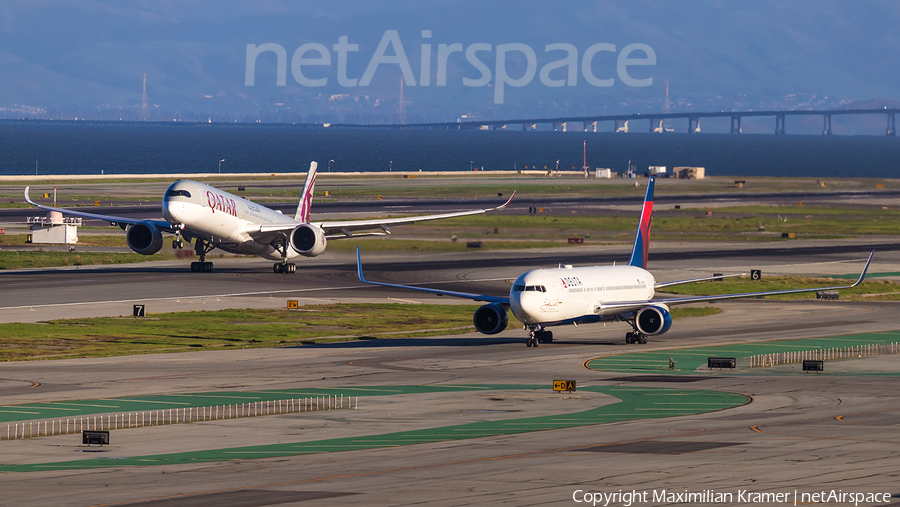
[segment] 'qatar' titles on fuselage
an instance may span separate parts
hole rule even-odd
[[[275,223],[284,224],[300,224],[297,221],[279,212],[216,188],[191,180],[181,180],[173,183],[167,189],[162,202],[163,217],[169,222],[182,224],[195,235],[209,241],[218,241],[217,248],[233,253],[257,255],[275,260],[281,259],[282,255],[271,245],[255,242],[248,233],[257,224]],[[300,254],[288,248],[288,258],[295,258]]]

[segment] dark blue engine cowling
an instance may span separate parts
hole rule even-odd
[[[645,335],[660,335],[668,331],[672,323],[672,318],[668,308],[664,305],[646,306],[636,313],[636,322],[638,330]]]
[[[163,242],[163,238],[162,234],[156,226],[151,222],[140,222],[130,226],[126,235],[127,244],[134,252],[144,255],[151,255],[157,252],[162,248]]]
[[[500,304],[492,303],[481,307],[476,310],[473,319],[474,327],[481,333],[490,335],[498,333],[506,329],[508,322],[508,317],[507,312]]]

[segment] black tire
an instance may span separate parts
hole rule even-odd
[[[528,347],[532,347],[533,338],[532,337],[528,337],[526,341],[526,346]]]
[[[278,263],[274,263],[276,264],[273,264],[273,269],[274,273],[282,273],[284,272],[284,268],[282,264]]]
[[[534,347],[538,347],[540,343],[540,341],[537,336],[536,336],[533,341],[533,345]]]
[[[200,271],[199,264],[198,262],[191,262],[191,272],[198,272]]]
[[[625,343],[627,344],[631,344],[633,339],[633,333],[629,332],[628,331],[625,335]]]
[[[545,331],[544,340],[545,343],[552,343],[553,341],[553,335],[551,331]]]
[[[637,337],[637,343],[642,344],[647,344],[648,342],[647,336],[642,334],[639,334]]]
[[[204,271],[208,273],[214,272],[213,271],[214,266],[212,262],[205,262],[201,264],[205,265],[204,266]]]

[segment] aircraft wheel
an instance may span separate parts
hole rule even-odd
[[[191,262],[191,272],[198,272],[200,271],[199,262]]]
[[[637,337],[637,343],[642,344],[647,344],[648,342],[647,336],[642,334],[639,334]]]
[[[285,265],[285,273],[295,273],[296,269],[296,264],[293,263],[289,263]]]
[[[284,265],[280,263],[276,263],[273,265],[273,269],[274,273],[283,273],[284,271]]]
[[[625,335],[625,343],[627,344],[631,344],[633,341],[633,333],[629,332],[628,331]]]
[[[538,347],[539,345],[541,340],[536,336],[533,340],[533,345],[534,347]]]
[[[543,339],[544,343],[552,343],[553,341],[553,335],[551,331],[546,331],[545,330]]]
[[[202,271],[211,273],[212,271],[213,273],[213,263],[211,262],[202,262],[201,264],[203,269],[202,270]]]
[[[532,347],[533,345],[534,338],[532,337],[528,337],[526,341],[526,346],[528,347]]]

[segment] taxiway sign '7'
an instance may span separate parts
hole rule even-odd
[[[294,273],[297,265],[288,261],[299,256],[313,257],[325,252],[328,240],[374,235],[381,236],[390,234],[390,226],[478,214],[505,208],[514,199],[515,193],[502,205],[492,208],[399,218],[324,222],[311,222],[310,215],[316,175],[317,163],[312,161],[294,218],[243,198],[199,182],[188,180],[176,181],[167,188],[162,201],[163,220],[135,219],[103,215],[37,204],[29,197],[29,186],[25,190],[25,198],[28,203],[45,210],[86,218],[107,221],[127,231],[126,238],[128,246],[139,254],[152,255],[163,247],[163,233],[174,234],[173,248],[182,249],[185,242],[196,240],[194,248],[201,261],[190,264],[193,272],[211,272],[214,264],[205,260],[206,254],[216,248],[235,254],[254,255],[278,261],[273,268],[276,273]]]
[[[368,281],[364,278],[359,250],[357,248],[358,276],[361,281],[370,284],[401,288],[475,300],[489,303],[475,310],[474,325],[481,334],[496,334],[507,328],[509,309],[529,332],[526,343],[529,347],[552,341],[553,337],[547,327],[613,321],[622,321],[631,324],[633,331],[625,334],[626,343],[647,343],[647,336],[661,335],[670,329],[673,321],[668,307],[675,305],[729,299],[851,288],[861,283],[871,262],[874,252],[869,257],[858,279],[852,285],[704,296],[656,298],[655,289],[681,284],[722,278],[718,276],[658,283],[647,269],[647,264],[655,179],[651,177],[648,184],[638,229],[634,241],[630,260],[627,265],[582,267],[562,266],[558,268],[531,270],[519,276],[512,285],[509,296],[492,296]]]

